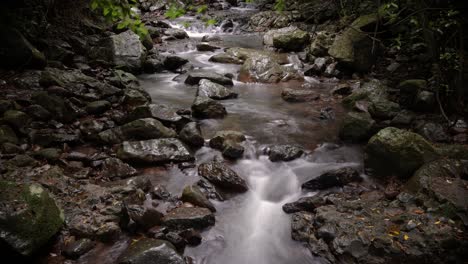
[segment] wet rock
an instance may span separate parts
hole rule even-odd
[[[3,68],[20,68],[26,66],[37,68],[41,68],[45,67],[47,63],[44,55],[38,50],[24,37],[22,33],[14,28],[14,27],[2,25],[0,28],[0,34],[2,41],[0,44],[0,66]]]
[[[143,68],[146,73],[152,73],[159,72],[163,71],[165,65],[164,64],[164,60],[162,56],[156,53],[157,54],[151,54],[146,57],[144,62],[143,64]]]
[[[230,191],[243,192],[247,191],[248,189],[247,185],[244,179],[237,175],[238,174],[223,163],[217,162],[211,162],[209,163],[204,163],[199,165],[198,170],[198,174],[208,180],[215,185]]]
[[[282,206],[284,212],[289,213],[294,213],[302,211],[305,211],[312,212],[317,208],[321,206],[326,204],[326,202],[322,197],[316,196],[312,196],[308,197],[303,197],[296,201],[297,202],[287,203]]]
[[[163,139],[158,139],[142,141],[136,141],[132,142],[124,141],[117,154],[120,159],[125,160],[142,163],[155,163],[176,162],[180,162],[193,160],[193,157],[182,143],[178,139],[172,138],[167,138]]]
[[[225,99],[235,98],[239,95],[230,89],[206,79],[202,79],[199,83],[199,87],[197,91],[197,96],[201,96],[208,97],[212,99],[220,100]]]
[[[143,118],[128,123],[122,126],[104,131],[98,134],[99,139],[103,142],[110,144],[116,144],[126,140],[143,140],[148,139],[169,138],[177,136],[175,131],[166,127],[159,121],[153,118]]]
[[[70,122],[76,119],[76,114],[75,112],[62,98],[55,95],[48,94],[47,92],[38,92],[33,94],[31,98],[34,103],[41,106],[51,113],[55,119],[65,122]]]
[[[70,242],[64,249],[62,253],[65,256],[70,259],[77,259],[89,251],[95,246],[95,242],[89,239],[85,238]]]
[[[98,133],[102,131],[104,128],[104,124],[101,122],[94,119],[86,119],[81,122],[79,127],[82,134],[87,138],[91,139],[95,139]]]
[[[222,151],[223,156],[234,159],[242,157],[244,151],[244,147],[240,144],[247,139],[245,137],[242,133],[235,131],[231,131],[225,130],[227,131],[221,131],[217,132],[213,138],[209,142],[210,147]]]
[[[200,130],[197,123],[195,122],[191,122],[187,124],[186,124],[180,132],[179,134],[179,138],[185,143],[191,146],[198,148],[203,146],[204,144],[204,139],[201,134]]]
[[[170,242],[166,241],[147,238],[142,238],[136,242],[131,244],[122,254],[119,258],[118,263],[121,264],[147,264],[151,263],[172,264],[185,264],[183,258],[176,250],[174,246]]]
[[[164,225],[177,229],[185,229],[189,228],[202,229],[211,226],[215,224],[215,217],[209,209],[196,207],[179,207],[169,212],[164,216],[163,221]]]
[[[363,113],[355,112],[349,112],[344,119],[340,129],[340,135],[339,133],[341,139],[353,142],[358,142],[367,140],[371,137],[374,130],[373,128],[375,124],[375,122],[368,113],[362,112]]]
[[[301,30],[293,26],[283,28],[271,30],[267,32],[264,36],[264,43],[265,45],[288,51],[301,51],[305,46],[309,44],[310,39],[310,35],[306,32]]]
[[[375,118],[379,119],[384,120],[392,119],[400,110],[399,104],[393,102],[388,100],[378,100],[371,103],[368,110],[372,117]]]
[[[347,67],[349,67],[354,70],[364,72],[368,71],[375,62],[376,58],[376,54],[375,50],[379,48],[368,36],[365,31],[370,27],[374,28],[372,25],[378,22],[378,16],[374,14],[359,17],[352,23],[350,27],[334,39],[334,41],[329,50],[329,54]]]
[[[158,120],[162,122],[166,126],[171,127],[175,127],[181,129],[184,125],[191,121],[177,114],[176,110],[166,105],[158,104],[147,104],[149,105],[144,105],[137,107],[130,113],[129,120],[130,121],[143,118],[153,118]]]
[[[146,94],[143,92],[139,90],[133,89],[126,89],[124,92],[123,103],[130,106],[137,106],[144,105],[150,102],[151,102],[151,98]]]
[[[146,51],[143,45],[140,40],[139,36],[130,30],[128,30],[119,34],[111,36],[111,45],[113,54],[112,55],[115,66],[126,69],[130,71],[138,71],[142,68],[142,64],[144,60],[146,55]]]
[[[16,144],[18,143],[18,139],[15,133],[11,127],[6,125],[0,125],[0,144],[9,143]]]
[[[136,223],[136,225],[144,230],[146,230],[154,226],[162,224],[163,213],[159,211],[155,208],[149,206],[130,204],[132,205],[126,205],[125,207],[130,219]]]
[[[210,57],[209,61],[218,63],[235,64],[243,64],[244,60],[242,60],[236,57],[229,55],[225,53],[218,53],[220,54],[216,54],[211,57]]]
[[[101,100],[103,101],[96,101],[88,103],[85,108],[86,112],[90,113],[88,114],[93,114],[97,115],[101,114],[105,112],[111,108],[111,103],[107,101]]]
[[[202,37],[201,41],[204,42],[214,42],[221,41],[221,37],[217,35],[206,35]]]
[[[209,80],[216,83],[223,85],[233,85],[233,83],[231,79],[225,76],[211,71],[212,72],[206,71],[191,71],[193,72],[189,72],[187,78],[186,77],[185,83],[191,85],[195,85],[199,84],[200,80],[205,79]]]
[[[36,105],[31,105],[26,108],[26,113],[31,117],[36,120],[45,121],[49,120],[52,116],[50,112],[43,107],[39,105],[35,104]]]
[[[188,245],[195,246],[199,245],[202,241],[202,238],[200,234],[197,230],[191,228],[183,231],[179,233],[180,236],[184,238]]]
[[[323,72],[324,72],[326,68],[330,61],[329,59],[321,57],[314,59],[314,62],[311,67],[305,70],[304,73],[305,76],[312,76],[319,75]]]
[[[291,67],[281,65],[271,58],[266,56],[258,55],[259,56],[247,58],[244,63],[241,67],[238,79],[243,82],[253,82],[270,83],[274,83],[283,82],[291,80],[303,80],[303,77],[298,71]]]
[[[290,161],[298,158],[303,155],[304,151],[300,148],[296,146],[290,145],[278,145],[270,147],[267,151],[267,155],[268,154],[270,160],[274,162],[277,161]]]
[[[216,212],[216,210],[213,204],[207,199],[205,195],[200,189],[197,185],[191,185],[184,188],[181,199],[182,201],[190,203],[196,206],[207,208],[212,212]]]
[[[284,64],[288,64],[289,60],[287,54],[283,53],[277,53],[272,51],[244,48],[240,48],[236,47],[238,48],[230,48],[226,50],[225,54],[232,57],[236,58],[244,62],[248,59],[251,58],[263,57],[267,57],[271,60],[281,65]]]
[[[353,90],[352,94],[343,99],[343,103],[346,107],[351,108],[355,106],[357,102],[361,101],[366,102],[372,102],[387,99],[387,92],[388,88],[383,84],[379,80],[374,79],[365,83],[359,88]]]
[[[21,111],[13,110],[7,110],[3,115],[3,116],[2,120],[14,128],[20,131],[24,131],[23,129],[31,122],[31,118],[25,113]]]
[[[352,182],[358,182],[363,181],[358,171],[354,168],[346,167],[348,168],[342,168],[327,172],[313,179],[306,182],[301,186],[304,188],[314,190],[321,190],[330,188],[335,187],[340,187]]]
[[[421,136],[415,133],[391,127],[388,127],[381,130],[370,139],[366,147],[366,156],[365,163],[366,167],[372,169],[376,175],[390,175],[395,174],[402,178],[406,178],[409,176],[423,164],[436,158],[435,148]]]
[[[212,52],[218,50],[216,49],[220,49],[220,47],[204,42],[203,42],[196,44],[196,49],[199,51],[203,52],[208,51]]]
[[[224,106],[220,103],[207,97],[197,96],[194,102],[191,107],[193,117],[203,119],[218,118],[222,118],[227,115],[227,112]]]
[[[36,144],[45,147],[54,145],[58,145],[66,143],[68,144],[72,144],[76,143],[80,140],[80,136],[79,131],[72,131],[74,132],[68,131],[48,129],[43,129],[39,130],[32,131],[29,135],[32,144]]]
[[[316,92],[312,90],[304,89],[298,89],[284,88],[281,93],[281,95],[282,99],[288,102],[308,102],[318,100],[321,96]]]
[[[103,176],[111,179],[116,178],[126,178],[134,175],[138,172],[133,167],[117,158],[108,158],[103,161],[102,166],[102,174]]]
[[[183,30],[181,29],[173,28],[169,28],[164,31],[164,35],[177,39],[182,39],[189,38],[188,34]]]
[[[171,56],[167,56],[164,61],[164,67],[169,70],[174,71],[178,69],[187,63],[188,63],[188,60],[184,58],[177,56],[169,55]]]
[[[339,84],[331,91],[332,95],[340,95],[344,96],[348,95],[352,93],[352,87],[348,84]]]
[[[2,216],[0,219],[0,239],[4,243],[8,244],[13,250],[22,255],[28,256],[34,253],[42,247],[59,231],[63,224],[64,220],[60,208],[58,208],[54,200],[44,188],[37,184],[21,184],[4,181],[0,181],[0,195]]]
[[[174,232],[169,232],[165,235],[165,239],[171,243],[178,249],[182,249],[186,246],[186,242],[178,233]]]
[[[307,242],[310,238],[313,233],[313,227],[309,223],[313,223],[314,215],[308,212],[297,212],[299,213],[294,213],[291,218],[292,239],[296,241]]]
[[[328,54],[328,50],[333,43],[333,39],[330,33],[325,31],[318,31],[314,37],[312,42],[308,48],[308,53],[309,57],[320,57],[327,56]]]

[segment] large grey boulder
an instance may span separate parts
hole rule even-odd
[[[127,69],[131,71],[139,71],[142,67],[146,54],[146,50],[140,40],[139,36],[132,31],[128,30],[119,34],[111,36],[111,43],[113,58],[113,62],[117,67],[121,67]]]
[[[287,27],[279,29],[274,29],[267,32],[264,36],[264,44],[268,46],[275,47],[275,48],[287,51],[300,51],[305,48],[305,46],[309,44],[310,39],[310,35],[306,32],[301,30],[294,26],[289,26],[291,27]]]
[[[239,80],[243,82],[249,82],[272,83],[285,82],[291,80],[296,80],[300,81],[303,80],[303,76],[296,70],[290,67],[284,66],[279,64],[275,61],[269,57],[260,55],[258,56],[249,58],[245,61],[240,70],[239,76]]]
[[[0,212],[0,240],[10,246],[13,250],[22,255],[28,256],[34,253],[47,244],[52,237],[59,231],[62,226],[64,221],[64,217],[62,212],[48,192],[41,185],[35,184],[21,184],[4,181],[0,181]]]
[[[142,141],[124,141],[118,151],[117,155],[121,160],[132,161],[138,163],[156,163],[179,162],[190,161],[194,158],[180,140],[173,138],[164,138],[162,139],[157,139]]]

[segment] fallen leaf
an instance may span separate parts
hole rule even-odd
[[[404,239],[405,241],[409,239],[409,237],[406,233],[404,236]]]

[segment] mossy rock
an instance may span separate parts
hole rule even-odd
[[[0,125],[0,144],[7,143],[17,144],[18,143],[18,139],[15,133],[12,128],[6,125]]]
[[[418,134],[404,130],[392,127],[388,127],[381,130],[370,139],[366,147],[366,157],[365,164],[367,168],[372,169],[376,176],[388,176],[395,175],[401,178],[408,178],[420,167],[424,164],[433,160],[438,157],[436,150],[431,144]]]
[[[362,100],[372,102],[370,103],[381,101],[387,99],[387,87],[381,82],[375,79],[370,81],[363,84],[362,87],[353,91],[352,94],[343,99],[342,103],[346,107],[350,109],[354,107],[357,101],[361,101]]]
[[[36,184],[21,184],[5,181],[0,181],[0,201],[1,199],[0,210],[2,213],[0,217],[0,239],[7,244],[18,253],[27,256],[32,254],[42,247],[59,231],[63,224],[64,218],[62,212],[56,204],[54,200],[44,188]]]
[[[349,112],[344,119],[340,129],[340,135],[339,133],[341,139],[346,141],[357,142],[368,140],[372,135],[373,128],[375,124],[375,122],[368,113],[362,112]]]

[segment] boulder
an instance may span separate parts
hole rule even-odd
[[[194,102],[191,107],[193,117],[201,119],[220,118],[222,118],[227,115],[227,112],[224,106],[220,103],[207,97],[197,96]]]
[[[99,139],[103,142],[109,144],[116,144],[128,140],[143,140],[147,139],[168,138],[175,137],[177,133],[173,130],[164,126],[161,122],[153,118],[143,118],[132,121],[122,126],[106,130],[98,134]]]
[[[70,122],[75,120],[76,116],[75,112],[71,106],[64,101],[61,97],[44,92],[37,92],[32,95],[31,100],[36,104],[41,106],[51,113],[55,119],[64,122]]]
[[[233,64],[243,64],[244,60],[242,60],[238,58],[233,56],[226,53],[218,53],[220,54],[216,54],[211,57],[210,57],[209,61],[218,63]]]
[[[43,129],[39,130],[34,130],[28,135],[32,144],[36,144],[45,147],[53,145],[60,145],[65,143],[70,144],[77,143],[80,139],[80,135],[79,131],[69,131],[49,129]]]
[[[164,70],[165,66],[164,61],[162,56],[156,53],[152,54],[151,54],[146,57],[143,64],[143,68],[145,73],[151,73],[160,72]]]
[[[216,149],[220,150],[225,157],[229,158],[234,159],[242,157],[244,151],[244,147],[240,144],[247,139],[245,137],[241,132],[233,131],[226,130],[224,131],[218,131],[213,138],[209,142],[210,147]]]
[[[119,34],[110,36],[111,42],[113,62],[116,67],[122,68],[126,69],[130,71],[140,71],[146,56],[146,50],[140,40],[139,36],[132,31],[128,30]]]
[[[233,85],[231,78],[229,78],[223,75],[210,71],[203,71],[197,70],[199,71],[195,71],[189,72],[187,77],[185,81],[185,83],[191,85],[195,85],[199,84],[200,80],[205,79],[209,80],[216,83],[223,85]]]
[[[264,44],[268,46],[275,47],[275,48],[287,51],[300,51],[306,47],[309,43],[310,39],[310,35],[306,32],[301,30],[294,26],[286,27],[285,28],[269,30],[264,36]]]
[[[370,15],[365,15],[358,18],[351,24],[351,26],[334,39],[334,41],[329,50],[328,53],[346,67],[350,68],[353,70],[361,72],[368,72],[376,60],[379,44],[373,42],[366,32],[374,29],[374,25],[378,22],[378,17],[375,13]]]
[[[136,107],[134,106],[146,105],[146,104],[151,102],[151,98],[146,92],[136,89],[125,89],[124,92],[123,103],[129,106]]]
[[[11,127],[6,125],[0,125],[0,144],[9,143],[16,144],[18,143],[18,139],[15,133]]]
[[[63,250],[62,254],[68,258],[73,259],[77,259],[95,247],[96,243],[90,239],[86,238],[81,238],[83,239],[76,240],[67,244],[66,246]]]
[[[188,60],[184,58],[178,56],[170,55],[171,56],[167,56],[164,61],[164,67],[169,70],[172,71],[174,71],[178,69],[187,63],[188,63]]]
[[[278,145],[270,147],[267,151],[267,155],[268,154],[270,160],[274,162],[279,161],[290,161],[298,158],[303,155],[304,151],[300,148],[296,146],[290,145]]]
[[[21,111],[13,110],[7,110],[3,115],[3,116],[2,120],[14,128],[20,131],[24,131],[24,128],[29,125],[30,121],[31,123],[31,118],[25,113]]]
[[[170,211],[164,216],[163,220],[163,224],[169,227],[176,229],[188,229],[186,228],[202,229],[211,226],[215,224],[215,217],[209,209],[197,207],[179,207]]]
[[[286,82],[284,81],[295,80],[302,81],[303,77],[298,71],[291,67],[285,66],[280,65],[274,60],[269,57],[258,55],[260,56],[252,57],[248,58],[241,67],[238,79],[243,82],[250,82],[271,83]]]
[[[193,160],[193,157],[184,145],[178,139],[172,138],[165,138],[161,139],[157,139],[142,141],[132,141],[134,142],[125,141],[119,149],[117,155],[120,159],[140,163],[156,163],[179,162],[189,161]]]
[[[186,263],[181,255],[177,252],[175,247],[171,243],[167,241],[148,238],[143,238],[133,243],[131,243],[129,247],[125,250],[119,258],[117,263],[122,264],[147,264],[151,263],[172,264],[184,264]]]
[[[112,157],[104,160],[102,164],[102,176],[112,179],[117,178],[127,178],[132,176],[136,174],[137,170],[133,168],[133,167],[117,158],[112,158]]]
[[[199,86],[197,92],[197,96],[201,96],[208,97],[212,99],[220,100],[225,99],[235,98],[239,95],[230,89],[206,79],[202,79],[201,81],[200,79]]]
[[[407,178],[423,164],[433,160],[437,157],[435,148],[421,136],[415,133],[392,127],[388,127],[381,130],[370,139],[366,147],[366,153],[365,166],[373,171],[377,176],[386,176],[395,175],[401,178]]]
[[[436,101],[436,97],[434,93],[435,92],[427,91],[419,91],[417,95],[416,96],[415,101],[413,107],[414,110],[422,112],[433,112],[436,108],[437,106]]]
[[[136,204],[126,204],[125,207],[127,213],[130,219],[140,228],[144,230],[147,230],[157,225],[161,225],[163,216],[163,213],[158,210],[158,209],[151,206],[142,205]]]
[[[15,69],[20,68],[26,66],[37,68],[41,68],[45,67],[47,63],[44,54],[38,50],[24,37],[22,33],[13,27],[9,26],[2,25],[0,28],[0,35],[2,40],[0,44],[0,68],[6,68]]]
[[[230,48],[226,50],[225,54],[232,57],[236,58],[244,63],[248,58],[267,57],[269,58],[273,61],[281,65],[290,63],[288,57],[286,53],[279,53],[271,51],[265,50],[259,50],[247,48],[242,48],[237,47],[233,48]]]
[[[103,100],[99,101],[96,101],[88,103],[85,108],[86,112],[90,113],[88,114],[93,114],[97,115],[101,114],[105,112],[111,108],[111,103],[108,101]]]
[[[35,120],[45,121],[49,120],[52,116],[52,114],[47,110],[43,107],[39,105],[35,104],[29,106],[25,109],[27,114]]]
[[[164,35],[165,35],[171,38],[178,39],[182,39],[189,38],[188,34],[184,30],[175,28],[169,28],[164,31]]]
[[[341,187],[349,183],[354,182],[360,182],[363,180],[360,175],[358,171],[354,168],[349,167],[345,167],[327,172],[317,177],[302,184],[302,188],[314,190],[321,190],[330,188],[335,187]]]
[[[64,217],[62,212],[48,192],[41,185],[35,184],[21,184],[4,181],[0,181],[0,200],[2,201],[0,208],[2,213],[0,219],[0,240],[18,253],[25,256],[29,256],[36,252],[48,243],[53,236],[59,231],[62,226],[64,221]]]
[[[250,17],[249,24],[252,27],[257,30],[265,30],[273,28],[283,28],[288,26],[293,20],[291,12],[283,11],[285,12],[273,11],[263,11],[255,14]]]
[[[397,115],[400,110],[400,108],[399,104],[386,99],[379,99],[381,100],[376,100],[371,103],[368,110],[369,110],[370,115],[374,118],[383,120],[387,120],[391,119]]]
[[[211,162],[209,163],[204,163],[199,165],[198,170],[198,174],[206,179],[215,185],[228,191],[243,192],[247,191],[248,189],[247,185],[244,179],[237,175],[238,174],[223,163],[219,162]]]
[[[191,146],[198,148],[203,146],[204,144],[204,139],[201,134],[198,124],[195,122],[190,122],[185,125],[182,129],[179,134],[179,138],[185,143]]]
[[[327,203],[322,197],[318,196],[310,196],[308,197],[303,197],[296,201],[291,203],[288,203],[284,204],[282,208],[284,212],[288,213],[294,213],[302,211],[305,211],[312,212],[317,208]]]
[[[350,95],[344,98],[342,102],[346,107],[351,109],[355,106],[358,101],[366,101],[372,103],[381,100],[387,100],[388,91],[387,93],[388,88],[381,82],[378,80],[374,79],[370,81],[363,84],[360,88],[354,89]]]
[[[182,201],[190,203],[196,206],[207,208],[212,212],[216,212],[216,210],[214,206],[207,198],[197,185],[192,185],[185,187],[182,193],[181,199]]]
[[[308,102],[318,100],[321,96],[315,91],[307,89],[299,89],[283,88],[281,94],[282,99],[288,102]]]
[[[329,32],[324,31],[320,31],[318,32],[317,32],[314,38],[307,51],[310,58],[315,57],[320,57],[327,56],[328,54],[328,50],[333,43],[333,39]]]
[[[190,121],[179,115],[175,110],[170,107],[166,105],[160,104],[147,104],[149,105],[144,105],[136,107],[130,114],[129,121],[131,121],[143,118],[153,118],[158,120],[164,124],[165,126],[172,127],[180,128]]]
[[[367,140],[371,137],[374,130],[375,122],[368,113],[364,112],[349,112],[343,120],[343,122],[341,125],[339,135],[342,140],[354,142],[358,142]]]
[[[399,91],[400,89],[399,103],[403,106],[411,108],[413,108],[416,97],[420,91],[423,91],[427,89],[427,81],[422,79],[410,79],[408,80],[402,81],[398,86]]]
[[[212,52],[217,50],[221,48],[219,47],[206,42],[201,42],[196,45],[196,49],[199,51],[203,52],[207,51]]]
[[[415,122],[415,126],[414,131],[419,134],[421,135],[428,140],[435,142],[447,142],[451,139],[448,133],[447,128],[442,125],[442,124],[434,122],[429,122],[421,121],[419,122]]]

